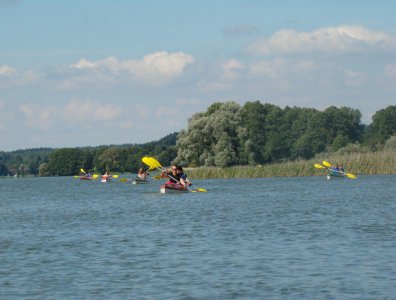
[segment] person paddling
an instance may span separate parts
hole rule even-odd
[[[177,170],[181,177],[186,183],[189,187],[190,186],[192,185],[186,174],[184,172],[182,166],[178,165],[180,166],[177,166]]]
[[[147,172],[142,169],[144,168],[140,168],[137,175],[138,179],[144,180],[146,179],[148,174]]]
[[[169,181],[165,184],[178,185],[176,184],[183,185],[186,189],[188,185],[186,182],[182,177],[179,171],[178,170],[178,166],[174,165],[172,165],[171,170],[164,170],[162,173],[166,175],[169,179]]]

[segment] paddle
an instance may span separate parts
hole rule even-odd
[[[196,187],[195,185],[191,184],[191,186],[195,188],[197,191],[202,192],[207,192],[207,190],[203,188]]]
[[[126,178],[122,178],[118,181],[121,182],[126,182],[132,180],[127,178]]]
[[[325,167],[319,164],[315,164],[315,166],[314,164],[315,168],[321,169],[325,169]]]
[[[150,165],[157,168],[162,170],[164,168],[161,165],[155,158],[151,157],[144,157],[142,160],[142,161],[150,166]],[[192,188],[193,186],[195,190],[196,188],[196,191],[203,192],[207,192],[207,190],[206,189],[197,187],[191,184]],[[172,176],[168,175],[169,177],[175,179]],[[188,189],[193,192],[195,191]]]
[[[345,175],[349,178],[351,179],[355,179],[357,178],[354,174],[350,173],[346,173],[340,170],[337,172],[339,172]],[[326,161],[321,162],[324,163],[322,164],[329,168],[333,166],[328,162]]]
[[[163,171],[164,168],[162,166],[155,158],[149,157],[143,157],[142,160],[142,162],[149,166],[151,168],[155,168],[159,170]],[[174,180],[179,184],[181,184],[180,181],[176,180],[175,178],[168,174],[166,174],[168,177]],[[189,191],[194,192],[196,192],[191,190],[188,187],[186,187]]]

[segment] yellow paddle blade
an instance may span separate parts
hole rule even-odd
[[[153,176],[152,178],[157,180],[163,178],[161,175],[155,175],[157,176]]]
[[[126,182],[129,180],[126,178],[122,178],[118,181],[122,182]]]
[[[113,178],[118,178],[120,176],[116,174],[117,175],[112,175]]]
[[[75,180],[76,179],[80,178],[80,176],[78,175],[74,175]]]
[[[82,168],[80,168],[80,170],[82,173],[86,173],[84,169]]]
[[[320,169],[324,169],[325,167],[319,164],[315,164],[314,167]]]
[[[197,188],[197,191],[202,192],[207,192],[207,190],[202,188]]]
[[[143,157],[142,160],[142,162],[149,166],[151,170],[151,168],[156,168],[156,165],[155,167],[149,157]]]
[[[346,176],[351,179],[356,179],[357,178],[354,174],[348,173],[346,173]]]
[[[323,161],[322,164],[327,167],[331,167],[332,165],[328,162],[327,161]]]
[[[94,174],[93,177],[95,179],[96,179],[100,176],[98,174]]]
[[[152,157],[148,157],[148,158],[152,165],[153,166],[157,168],[163,168],[161,164],[154,158]]]

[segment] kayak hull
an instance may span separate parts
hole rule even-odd
[[[164,194],[184,193],[188,192],[189,190],[184,187],[183,185],[177,184],[170,184],[166,183],[168,184],[161,185],[160,189],[160,193]]]
[[[82,180],[94,180],[94,178],[92,177],[84,176],[80,176],[79,179]]]
[[[345,174],[334,171],[332,171],[327,175],[327,179],[331,180],[332,179],[341,179],[346,177]]]

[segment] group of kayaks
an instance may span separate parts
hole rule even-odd
[[[136,185],[145,184],[149,183],[154,181],[152,179],[162,179],[160,178],[170,179],[171,175],[164,173],[165,168],[153,157],[142,157],[142,162],[149,166],[148,170],[160,170],[162,174],[154,176],[151,178],[144,176],[143,178],[138,176],[135,179],[121,178],[117,181],[122,182],[129,182]],[[168,181],[160,186],[160,193],[164,194],[175,193],[201,192],[206,192],[207,190],[190,185],[191,186],[185,186],[178,181],[175,183]],[[110,182],[119,177],[119,175],[112,175],[107,172],[103,175],[87,173],[84,169],[80,168],[80,174],[73,177],[82,180],[96,180],[100,179],[102,183]]]
[[[315,164],[314,167],[318,169],[322,169],[326,171],[326,178],[330,180],[333,179],[338,179],[347,178],[354,179],[358,178],[353,174],[345,172],[341,165],[335,164],[337,165],[333,165],[327,161],[323,161],[322,164]]]

